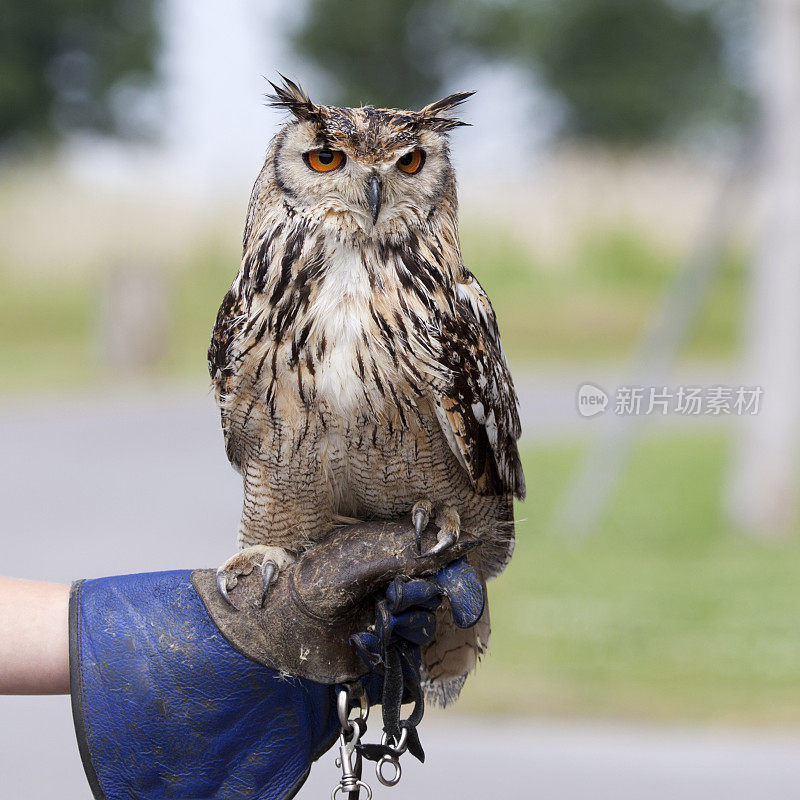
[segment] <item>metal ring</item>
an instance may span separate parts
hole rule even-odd
[[[383,734],[381,741],[382,745],[388,745],[397,758],[407,751],[408,728],[404,727],[401,730],[399,741],[395,744],[394,737],[390,737],[387,733]]]
[[[354,727],[350,718],[351,707],[350,706],[352,697],[350,688],[345,686],[339,689],[337,695],[337,713],[341,727],[344,731],[351,732]],[[359,708],[358,718],[366,721],[369,715],[370,705],[366,693],[362,690],[358,698]]]
[[[397,785],[401,779],[402,773],[402,769],[400,763],[396,758],[387,755],[382,757],[378,762],[376,766],[376,773],[379,780],[384,786],[391,787]],[[391,778],[384,776],[383,771],[384,764],[391,764],[394,769],[394,774]]]
[[[369,700],[366,693],[362,688],[361,694],[359,696],[359,704],[360,712],[359,717],[366,722],[368,720],[370,709],[370,705]]]
[[[352,728],[352,724],[349,719],[349,708],[350,692],[347,687],[341,687],[337,693],[337,713],[342,730],[349,732]]]
[[[369,785],[360,780],[355,783],[356,788],[357,787],[363,788],[366,792],[366,800],[371,800],[372,796],[372,791]],[[333,789],[331,796],[331,800],[335,800],[338,791],[349,793],[353,789],[347,789],[340,783]]]

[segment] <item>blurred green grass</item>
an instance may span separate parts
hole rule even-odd
[[[19,392],[64,386],[82,385],[97,379],[98,373],[96,354],[94,350],[94,321],[96,316],[97,296],[96,288],[88,275],[39,279],[30,279],[11,275],[0,268],[0,392]]]
[[[679,252],[665,249],[633,228],[587,230],[578,238],[571,256],[554,261],[539,259],[522,244],[498,229],[475,232],[472,227],[462,243],[465,262],[484,285],[497,311],[504,344],[513,364],[618,361],[630,355],[653,315],[659,301],[682,265]],[[690,332],[681,354],[685,359],[712,360],[730,358],[738,347],[738,325],[743,299],[744,277],[744,255],[733,250],[726,253],[711,293],[694,330]]]
[[[463,239],[464,260],[484,284],[497,310],[504,344],[515,368],[567,362],[616,362],[630,354],[680,263],[679,254],[666,251],[635,230],[612,229],[584,232],[568,257],[557,261],[542,259],[502,229],[477,229],[473,224]],[[78,386],[102,379],[98,325],[103,279],[100,270],[77,269],[68,274],[28,277],[3,269],[0,261],[0,391]],[[218,306],[235,273],[239,257],[237,243],[210,238],[182,261],[167,269],[170,316],[163,356],[155,371],[161,376],[205,380],[205,352]],[[735,352],[743,289],[742,257],[732,254],[727,257],[702,318],[682,352],[685,359],[714,360],[728,358]]]
[[[518,509],[518,546],[510,567],[489,589],[493,620],[493,644],[481,667],[468,683],[460,710],[492,713],[606,716],[689,721],[795,723],[800,719],[800,596],[796,587],[800,566],[800,539],[772,545],[738,536],[725,521],[720,508],[728,444],[721,434],[671,434],[644,440],[631,461],[609,517],[595,535],[578,544],[549,529],[548,519],[581,450],[576,446],[554,445],[529,447],[523,452],[530,497]]]

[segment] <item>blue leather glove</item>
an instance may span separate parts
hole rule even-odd
[[[292,796],[303,783],[313,761],[330,747],[339,731],[332,686],[298,678],[289,678],[244,656],[231,647],[210,618],[191,581],[191,570],[112,577],[78,582],[73,587],[70,605],[70,662],[73,715],[82,759],[94,797],[110,800],[164,798],[260,798],[275,800]]]
[[[78,581],[73,587],[70,605],[70,660],[73,712],[81,756],[95,798],[150,800],[157,798],[208,798],[280,800],[294,796],[304,781],[312,763],[334,743],[339,729],[334,685],[294,676],[242,653],[214,622],[196,588],[197,573],[178,571]],[[387,592],[389,615],[385,629],[376,629],[381,653],[389,642],[422,643],[432,635],[432,610],[438,604],[442,587],[453,583],[444,571],[437,589],[422,589],[423,581],[395,581]],[[472,591],[460,594],[446,588],[454,615],[481,616],[475,597],[482,597],[479,581],[463,573],[459,580]],[[324,620],[320,620],[319,638],[330,634]],[[269,621],[269,607],[262,616]]]

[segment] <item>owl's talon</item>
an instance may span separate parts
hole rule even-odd
[[[442,531],[436,544],[423,554],[422,557],[427,557],[439,554],[453,546],[458,540],[458,535],[451,531]]]
[[[416,503],[412,510],[412,518],[414,526],[417,552],[421,554],[421,535],[423,531],[428,526],[432,509],[432,505],[428,500],[423,500]]]
[[[437,513],[436,524],[440,527],[437,544],[424,553],[423,557],[436,555],[441,553],[453,546],[460,539],[460,517],[456,509],[451,506],[446,506]]]
[[[226,602],[235,608],[228,594],[228,577],[226,571],[221,568],[217,569],[216,577],[217,585],[220,593]]]
[[[260,592],[257,576],[252,580],[253,586],[256,590],[256,599],[248,601],[259,607],[263,607],[270,586],[277,580],[279,573],[294,561],[294,556],[282,547],[262,545],[252,545],[231,556],[217,571],[217,585],[222,596],[228,603],[238,608],[228,594],[237,587],[241,578],[248,576],[256,569],[256,576],[261,575]]]
[[[264,606],[269,593],[270,586],[274,583],[278,576],[279,570],[277,564],[273,561],[267,559],[262,566],[263,586],[260,601],[260,608]]]
[[[423,510],[418,510],[414,515],[414,519],[415,537],[417,552],[421,552],[421,536],[422,532],[427,526],[428,520]]]

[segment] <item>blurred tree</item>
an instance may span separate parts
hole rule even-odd
[[[510,61],[532,71],[565,104],[565,125],[578,134],[613,141],[642,141],[673,134],[693,123],[738,121],[745,108],[745,92],[733,82],[728,62],[730,49],[723,17],[742,10],[742,0],[677,2],[672,0],[480,0],[387,0],[378,3],[371,0],[310,0],[294,38],[299,50],[336,79],[341,91],[337,101],[352,102],[379,98],[381,103],[404,105],[428,101],[459,66],[476,59]]]
[[[567,107],[567,123],[574,132],[607,140],[647,140],[676,133],[689,124],[738,120],[744,109],[744,91],[733,83],[726,59],[728,51],[720,15],[734,11],[737,3],[721,6],[699,2],[679,4],[670,0],[542,0],[532,3],[525,0],[513,0],[499,5],[483,3],[474,16],[472,30],[468,33],[482,51],[495,57],[510,58],[538,72],[547,86],[558,94]]]
[[[158,36],[154,10],[155,0],[0,0],[0,142],[16,135],[48,135],[75,128],[119,131],[113,108],[114,92],[123,80],[134,83],[144,82],[152,72]]]
[[[454,44],[449,36],[437,37],[445,24],[453,4],[451,0],[347,0],[309,0],[301,21],[293,33],[293,42],[300,52],[318,65],[335,82],[333,102],[350,105],[371,102],[393,107],[411,107],[429,102],[440,89],[444,78],[445,58]]]

